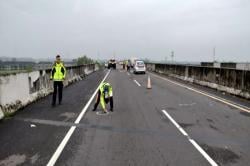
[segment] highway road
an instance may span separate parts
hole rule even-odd
[[[64,89],[63,104],[54,108],[50,107],[51,95],[44,98],[32,104],[20,111],[14,116],[0,122],[0,166],[11,165],[53,165],[86,166],[150,166],[154,165],[165,166],[207,166],[211,165],[240,166],[250,165],[250,124],[249,101],[222,94],[213,90],[175,80],[151,73],[145,75],[133,74],[122,69],[98,71],[90,75],[83,80]],[[95,92],[98,86],[104,79],[113,86],[114,96],[114,111],[104,115],[99,115],[100,107],[96,112],[92,112]],[[147,81],[149,75],[152,83],[152,89],[147,89]]]

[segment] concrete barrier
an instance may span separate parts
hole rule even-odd
[[[226,68],[217,68],[213,67],[195,66],[181,65],[169,64],[160,64],[148,63],[147,65],[146,63],[147,70],[152,71],[169,76],[197,84],[205,86],[229,93],[235,95],[248,99],[250,99],[250,71],[248,70],[241,70]]]
[[[7,115],[15,112],[19,109],[26,106],[32,102],[49,94],[53,91],[53,81],[50,80],[51,69],[46,69],[48,70],[43,70],[35,71],[28,73],[24,73],[12,74],[4,76],[0,76],[0,119]],[[64,83],[64,87],[72,83],[83,79],[87,75],[97,70],[98,70],[98,65],[94,64],[87,65],[77,66],[66,67],[67,73]]]

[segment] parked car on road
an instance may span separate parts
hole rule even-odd
[[[146,69],[144,61],[140,60],[136,60],[134,66],[133,71],[136,75],[136,73],[140,73],[145,74],[146,73]]]

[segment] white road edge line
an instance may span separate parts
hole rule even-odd
[[[188,140],[202,155],[211,165],[212,166],[218,166],[218,165],[204,150],[192,139],[190,137],[180,125],[170,116],[166,110],[162,110],[162,111],[168,118],[177,128],[184,136],[188,138]]]
[[[172,81],[166,78],[161,77],[155,74],[151,73],[153,76],[154,74],[154,76],[169,82],[171,83],[187,89],[203,95],[209,97],[213,99],[221,102],[225,104],[229,105],[242,111],[244,111],[250,113],[250,108],[246,107],[247,106],[242,106],[238,104],[237,105],[232,103],[229,101],[225,99],[220,98],[216,96],[214,96],[210,94],[204,92],[190,87],[184,85],[176,82],[174,81]]]
[[[51,158],[47,165],[48,166],[54,166],[56,162],[60,156],[67,143],[74,132],[76,128],[76,126],[72,126],[69,130],[60,144]],[[110,72],[110,69],[103,79],[87,103],[77,118],[74,123],[77,124],[79,124],[80,121],[86,112],[89,106],[97,93],[99,89],[99,87],[105,80],[108,76]]]
[[[142,85],[136,80],[133,81],[140,87]]]

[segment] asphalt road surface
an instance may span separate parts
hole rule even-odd
[[[246,112],[249,108],[249,102],[238,98],[224,96],[205,88],[180,82],[151,73],[144,75],[136,75],[120,69],[110,71],[106,70],[93,73],[83,80],[64,89],[63,104],[54,108],[50,107],[51,95],[44,98],[32,104],[20,111],[14,116],[0,122],[0,166],[11,165],[36,165],[103,166],[150,166],[154,165],[165,166],[186,166],[233,165],[245,166],[250,164],[250,113]],[[113,86],[114,100],[114,111],[105,115],[99,114],[101,110],[99,105],[97,112],[92,112],[94,101],[94,95],[98,86],[103,78]],[[146,89],[149,75],[152,83],[152,89]],[[223,98],[227,99],[226,103]]]

